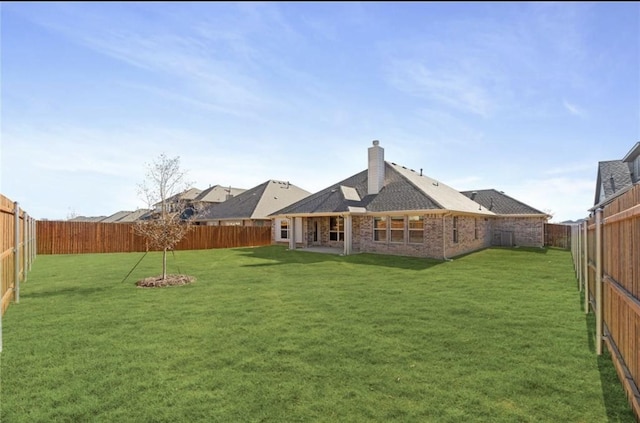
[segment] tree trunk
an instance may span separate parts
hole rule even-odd
[[[165,280],[167,276],[166,269],[166,259],[167,251],[166,247],[163,251],[163,255],[162,270],[162,280]]]

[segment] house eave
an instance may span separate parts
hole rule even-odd
[[[625,156],[622,160],[624,162],[628,162],[635,159],[639,154],[640,156],[640,142],[637,142]]]

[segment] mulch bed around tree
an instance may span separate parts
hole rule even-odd
[[[175,286],[185,285],[195,281],[195,277],[190,276],[186,275],[167,275],[164,280],[161,275],[159,276],[150,277],[137,281],[136,284],[138,287],[147,288]]]

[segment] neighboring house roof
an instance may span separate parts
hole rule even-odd
[[[78,216],[71,219],[68,219],[68,221],[81,222],[99,222],[108,217],[106,216],[89,216],[91,217],[83,216]]]
[[[227,200],[229,195],[234,197],[246,191],[247,190],[243,188],[225,187],[218,185],[214,185],[200,192],[200,194],[195,197],[193,201],[198,202],[204,202],[219,203],[223,202]]]
[[[483,208],[454,189],[440,182],[394,163],[384,161],[384,179],[383,186],[377,194],[368,195],[368,170],[365,170],[278,211],[272,215],[319,214],[350,212],[394,212],[420,210],[447,210],[489,215],[495,214]]]
[[[119,223],[125,223],[134,222],[138,220],[143,216],[147,214],[151,210],[145,209],[141,209],[134,211],[130,212],[117,221]]]
[[[166,201],[168,204],[172,203],[176,203],[182,201],[192,201],[203,191],[197,188],[190,188],[182,192],[167,198]],[[161,201],[153,205],[156,206],[161,206]]]
[[[269,215],[273,212],[284,207],[309,195],[309,192],[287,182],[273,180],[269,180],[263,183],[221,203],[209,205],[199,212],[196,221],[211,220],[252,219],[270,219]]]
[[[636,142],[635,144],[623,158],[622,160],[616,160],[602,161],[598,162],[598,168],[593,210],[597,205],[606,201],[616,196],[630,188],[635,184],[640,182],[640,142]]]
[[[125,217],[131,213],[133,213],[130,211],[120,211],[115,213],[100,221],[100,222],[105,223],[112,223],[116,222]]]
[[[640,154],[640,142],[637,142],[625,156],[623,159],[624,162],[631,162],[637,158]]]
[[[598,164],[598,171],[594,204],[597,204],[613,196],[618,192],[627,188],[633,185],[631,173],[631,164],[620,160],[612,160],[610,161],[600,161]]]
[[[543,215],[547,214],[504,194],[504,192],[493,189],[485,189],[483,190],[462,191],[461,193],[470,199],[487,209],[497,214],[504,215],[528,215],[537,214]]]

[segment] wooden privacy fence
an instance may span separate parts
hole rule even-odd
[[[596,352],[601,355],[604,342],[610,352],[618,374],[637,419],[640,421],[640,393],[638,388],[640,380],[640,185],[636,184],[634,187],[597,208],[589,220],[573,227],[572,248],[573,257],[580,288],[584,293],[585,312],[593,311],[596,317]]]
[[[95,253],[134,252],[148,251],[145,239],[134,232],[134,223],[128,223],[71,222],[67,221],[37,221],[37,254],[72,254]],[[225,226],[193,226],[182,241],[176,245],[175,250],[186,250],[241,247],[270,245],[271,241],[271,227]]]
[[[32,262],[35,257],[36,252],[34,239],[35,235],[35,219],[29,217],[25,211],[20,209],[18,203],[11,200],[0,194],[0,316],[0,352],[2,348],[2,316],[12,300],[18,304],[20,296],[20,283],[26,281],[28,272],[31,268]]]
[[[563,248],[567,250],[571,248],[572,230],[572,226],[563,224],[554,224],[544,223],[544,240],[545,246]]]

